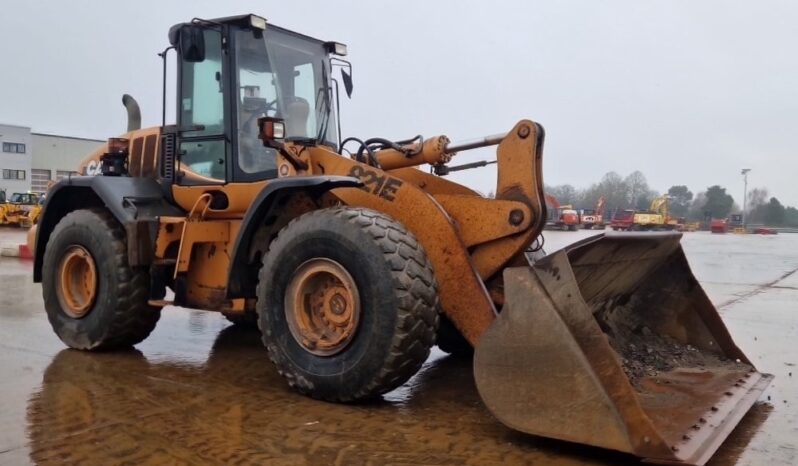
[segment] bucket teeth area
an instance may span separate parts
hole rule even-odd
[[[733,341],[717,311],[693,275],[679,243],[681,234],[647,234],[601,235],[576,243],[537,262],[533,267],[507,269],[504,274],[506,303],[497,319],[476,347],[474,368],[478,390],[489,409],[506,425],[527,433],[628,452],[652,461],[704,465],[773,378],[757,372]]]

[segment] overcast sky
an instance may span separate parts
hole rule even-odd
[[[0,44],[0,123],[30,125],[34,131],[103,139],[125,131],[121,94],[130,93],[141,103],[145,126],[160,125],[161,65],[156,53],[166,47],[169,26],[196,17],[210,18],[250,12],[264,16],[273,23],[323,39],[348,43],[356,85],[352,100],[343,104],[343,131],[346,136],[404,138],[416,135],[446,134],[456,140],[507,131],[520,118],[531,118],[545,125],[547,135],[544,158],[544,178],[547,183],[585,186],[612,170],[624,175],[639,168],[655,190],[664,191],[673,184],[686,184],[695,192],[720,183],[742,204],[742,167],[751,168],[749,187],[765,186],[784,203],[798,206],[798,134],[798,1],[516,1],[406,1],[384,2],[324,1],[14,1],[4,0]],[[461,173],[454,178],[486,193],[495,187],[495,170],[488,168]],[[460,162],[492,158],[493,152],[461,154]]]

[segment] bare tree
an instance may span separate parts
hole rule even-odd
[[[556,198],[562,205],[571,204],[571,205],[575,204],[578,200],[578,193],[576,189],[573,185],[567,184],[562,185],[545,187],[545,191]]]
[[[646,179],[642,172],[636,170],[631,173],[624,179],[628,192],[628,201],[629,205],[639,208],[641,197],[645,197],[649,194],[650,190]],[[647,203],[643,203],[646,204],[646,208],[648,207]]]
[[[759,188],[755,188],[749,191],[748,196],[746,209],[747,208],[748,212],[753,211],[756,207],[764,205],[768,203],[769,196],[768,189],[764,187]]]
[[[696,194],[690,207],[688,213],[689,218],[693,220],[697,220],[702,221],[705,219],[705,212],[704,208],[707,200],[706,196],[706,192],[703,191]]]
[[[629,206],[628,197],[628,189],[622,177],[617,172],[607,172],[598,185],[598,191],[605,196],[608,212],[620,209],[624,209]]]

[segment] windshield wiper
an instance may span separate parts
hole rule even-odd
[[[330,101],[330,94],[331,90],[328,84],[328,79],[326,69],[322,61],[322,86],[318,89],[316,98],[317,104],[317,112],[323,112],[316,139],[319,143],[324,141],[327,131],[331,112]]]

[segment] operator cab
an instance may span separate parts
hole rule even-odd
[[[9,199],[9,203],[23,205],[33,205],[38,204],[39,198],[36,194],[30,193],[13,193]]]
[[[277,177],[275,149],[264,146],[259,137],[258,118],[266,116],[283,120],[286,140],[338,147],[337,114],[333,100],[337,100],[337,83],[331,77],[332,60],[349,64],[330,55],[345,55],[345,45],[332,42],[325,42],[266,23],[265,19],[252,14],[211,20],[194,20],[190,23],[177,24],[170,29],[169,38],[178,55],[177,124],[176,128],[179,162],[176,181],[181,184],[207,184],[264,180]],[[343,73],[347,92],[351,91],[350,75]]]

